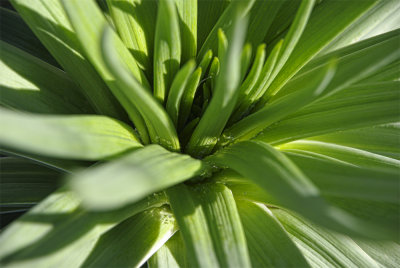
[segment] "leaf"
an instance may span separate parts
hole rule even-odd
[[[195,61],[191,60],[184,65],[178,72],[173,81],[170,89],[168,99],[167,98],[166,110],[175,126],[176,128],[178,123],[178,118],[180,107],[181,102],[186,86],[193,71],[195,67]]]
[[[80,206],[80,199],[73,193],[61,189],[51,195],[42,202],[12,224],[0,235],[0,264],[9,266],[13,265],[21,267],[43,266],[76,267],[81,266],[84,261],[94,248],[101,235],[105,233],[124,220],[140,212],[150,208],[162,206],[165,202],[165,195],[161,194],[151,196],[137,203],[112,212],[98,213],[90,212],[83,210]]]
[[[197,29],[198,23],[197,19],[198,15],[198,0],[175,0],[179,17],[180,30],[181,42],[182,54],[181,61],[184,63],[193,58],[195,58],[197,50]]]
[[[28,53],[33,56],[38,58],[50,64],[58,67],[58,63],[54,59],[21,18],[18,13],[6,8],[0,7],[0,21],[1,29],[2,33],[0,39],[5,42],[22,50]]]
[[[139,267],[144,264],[147,260],[152,255],[172,236],[175,231],[175,221],[168,208],[162,207],[145,211],[122,222],[101,236],[90,254],[86,259],[82,266],[87,267],[105,267],[109,266],[120,267]]]
[[[354,23],[349,27],[327,46],[321,53],[325,54],[326,53],[332,51],[359,41],[365,39],[369,36],[371,37],[377,34],[370,35],[374,28],[385,28],[380,24],[387,24],[387,19],[394,15],[396,13],[400,11],[400,2],[395,0],[390,0],[388,1],[380,1],[370,9],[361,17]],[[380,34],[391,31],[398,27],[398,24],[396,28],[390,29],[384,29]]]
[[[372,241],[356,239],[355,241],[360,248],[364,251],[383,267],[387,267],[394,268],[398,265],[398,262],[400,258],[400,245],[397,243],[386,241]]]
[[[4,130],[0,132],[0,143],[2,147],[12,150],[16,149],[30,153],[51,157],[84,160],[95,160],[104,159],[134,149],[142,147],[132,130],[125,124],[116,120],[107,117],[94,115],[64,116],[45,116],[12,112],[4,109],[0,109],[0,124]]]
[[[170,152],[158,145],[149,145],[140,150],[136,151],[109,163],[102,164],[75,174],[70,178],[69,185],[82,199],[83,204],[87,207],[97,210],[104,210],[117,208],[127,204],[135,202],[148,195],[176,184],[201,174],[205,168],[201,161],[194,159],[189,156]]]
[[[115,78],[111,83],[113,84],[128,106],[135,109],[131,111],[136,115],[140,115],[134,111],[138,111],[146,124],[149,132],[152,143],[157,143],[173,151],[178,151],[180,147],[178,138],[172,121],[164,109],[153,97],[129,72],[124,66],[123,59],[123,55],[118,54],[118,52],[115,48],[112,33],[110,28],[105,28],[102,46],[103,48],[103,56],[108,68]]]
[[[48,50],[61,66],[78,85],[97,113],[123,119],[126,117],[121,108],[109,90],[90,63],[84,57],[83,52],[70,24],[63,8],[60,0],[33,1],[27,0],[11,0],[12,4],[24,20],[42,43]]]
[[[342,210],[328,204],[321,195],[320,191],[304,173],[288,158],[267,144],[262,142],[252,141],[248,141],[238,143],[219,151],[215,154],[206,158],[210,164],[230,168],[257,184],[273,197],[277,201],[279,205],[297,212],[313,221],[331,229],[352,234],[381,237],[389,240],[395,232],[392,230],[388,230],[381,226],[373,225],[356,218]]]
[[[352,1],[344,5],[338,1],[324,1],[316,6],[311,17],[308,22],[300,39],[297,43],[296,48],[287,60],[286,63],[273,81],[268,90],[272,95],[277,92],[309,61],[322,49],[326,46],[337,36],[342,32],[372,7],[378,1],[374,0],[367,0],[365,1]]]
[[[398,82],[390,82],[386,83],[354,86],[316,103],[267,128],[255,138],[276,145],[285,143],[299,139],[347,130],[395,122],[399,120],[397,105],[397,100],[399,99]]]
[[[271,209],[272,214],[280,221],[293,240],[302,252],[305,257],[312,267],[379,267],[376,262],[357,246],[350,238],[333,232],[329,232],[312,224],[305,220],[287,211],[280,209]]]
[[[229,266],[250,267],[250,262],[248,254],[244,235],[234,199],[230,191],[222,185],[215,184],[211,185],[206,184],[191,188],[181,185],[175,187],[167,190],[167,194],[173,211],[177,221],[185,243],[189,265],[195,267],[217,267],[221,266],[225,267]]]
[[[239,214],[244,227],[252,264],[253,267],[310,267],[296,246],[291,240],[288,235],[279,222],[265,205],[257,204],[247,201],[241,201],[237,202]]]
[[[158,8],[155,37],[153,70],[154,76],[153,87],[154,85],[154,96],[162,105],[169,93],[168,91],[175,75],[179,69],[181,58],[182,49],[181,46],[181,35],[179,27],[179,17],[177,13],[175,1],[165,0],[160,0],[158,4]]]
[[[284,151],[301,153],[302,152],[309,153],[307,152],[318,154],[332,158],[337,159],[343,162],[362,168],[388,169],[393,169],[391,170],[397,171],[400,166],[400,160],[398,160],[365,151],[360,149],[356,149],[351,147],[330,143],[318,141],[297,140],[297,141],[292,142],[279,146],[280,150]]]
[[[182,237],[180,232],[178,231],[149,259],[147,264],[150,268],[157,267],[186,267],[186,258],[185,249]]]
[[[110,11],[111,16],[120,37],[123,42],[137,62],[139,66],[146,74],[148,79],[152,77],[153,48],[157,7],[156,1],[132,0],[107,0],[107,5]]]
[[[309,20],[312,11],[315,4],[315,0],[303,0],[298,9],[291,26],[286,34],[281,48],[280,47],[278,58],[269,77],[265,86],[266,91],[260,94],[265,94],[268,96],[275,95],[277,91],[272,92],[268,90],[269,85],[271,85],[289,58],[300,39]]]
[[[245,44],[242,50],[240,61],[240,76],[239,83],[241,83],[246,75],[249,67],[251,63],[252,59],[252,46],[248,43],[246,44]]]
[[[298,110],[309,103],[315,100],[322,95],[331,82],[336,70],[336,62],[331,62],[330,64],[326,65],[324,69],[321,69],[313,75],[313,80],[307,79],[300,87],[296,87],[297,90],[292,94],[286,96],[272,103],[264,108],[253,114],[252,114],[238,122],[224,131],[220,144],[225,145],[233,141],[249,139],[269,125],[285,117]]]
[[[232,31],[228,35],[228,48],[221,64],[221,70],[217,78],[216,87],[214,91],[214,95],[210,103],[196,128],[193,133],[186,148],[187,153],[199,157],[204,156],[210,152],[216,143],[218,138],[226,124],[234,108],[239,92],[238,88],[239,84],[240,61],[240,55],[245,35],[246,20],[241,18],[242,6],[238,5],[233,21]],[[248,3],[244,1],[235,1],[234,3]]]
[[[400,124],[396,123],[397,124],[390,124],[365,128],[344,131],[308,138],[311,140],[319,141],[337,144],[367,151],[377,154],[400,160],[400,149],[399,144]]]
[[[10,208],[19,206],[28,208],[40,201],[53,191],[55,190],[60,178],[61,174],[53,170],[39,165],[31,161],[28,161],[20,158],[10,157],[0,157],[0,171],[1,175],[0,182],[0,204],[1,210],[8,207]]]
[[[77,38],[91,62],[104,81],[109,87],[115,96],[121,104],[138,130],[144,143],[148,143],[148,133],[142,117],[138,112],[132,101],[127,98],[126,93],[127,89],[121,89],[121,83],[115,82],[116,78],[110,71],[103,58],[102,53],[102,49],[104,45],[102,41],[104,30],[108,29],[109,39],[113,41],[113,48],[118,51],[130,73],[142,84],[143,88],[147,88],[150,92],[150,87],[146,78],[139,68],[135,60],[117,35],[108,24],[101,11],[93,0],[89,0],[82,3],[78,0],[62,0],[64,7],[73,27],[75,29]]]
[[[218,31],[221,30],[225,33],[232,32],[235,27],[235,20],[243,20],[249,12],[255,1],[256,0],[245,0],[243,1],[230,1],[229,5],[226,7],[216,23],[214,24],[212,29],[209,33],[206,39],[197,54],[197,59],[201,59],[206,52],[210,49],[217,52],[218,42]],[[247,27],[242,26],[243,30]],[[243,43],[244,41],[238,42]]]
[[[180,111],[178,115],[178,129],[182,129],[185,125],[188,118],[189,118],[193,102],[202,74],[204,73],[202,68],[198,67],[189,77],[181,99],[180,107]],[[182,148],[184,146],[183,142],[182,144]]]
[[[212,59],[213,59],[213,53],[211,49],[206,52],[198,65],[199,67],[197,68],[200,68],[204,71],[201,74],[201,78],[203,78],[210,64]]]
[[[0,104],[5,107],[36,113],[74,114],[85,113],[93,113],[88,103],[72,80],[61,70],[17,48],[0,40],[1,55],[0,70]]]

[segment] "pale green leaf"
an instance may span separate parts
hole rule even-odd
[[[189,60],[195,58],[197,51],[197,31],[198,23],[197,19],[198,15],[198,0],[174,0],[176,4],[178,12],[179,18],[180,30],[182,54],[181,56],[181,60],[184,64]]]
[[[180,231],[178,231],[149,259],[147,264],[151,268],[155,267],[164,268],[187,267],[186,262],[186,258],[185,249],[182,237]]]
[[[153,76],[154,96],[162,105],[164,102],[168,95],[168,91],[175,75],[179,69],[181,58],[182,49],[181,46],[181,35],[179,25],[179,16],[176,7],[175,1],[167,0],[160,0],[158,3],[158,8],[154,46]]]
[[[3,131],[0,132],[0,145],[4,148],[11,150],[15,149],[26,152],[50,157],[85,160],[94,160],[103,159],[135,149],[142,147],[132,130],[125,124],[117,120],[102,116],[93,115],[79,116],[81,115],[73,116],[37,115],[12,112],[4,109],[0,109],[0,124]]]
[[[240,76],[239,83],[242,83],[243,80],[247,74],[247,72],[252,61],[253,56],[252,53],[252,48],[251,44],[247,43],[248,44],[245,44],[242,50],[240,61]]]
[[[41,0],[37,1],[25,0],[12,0],[11,2],[21,16],[42,43],[62,67],[78,85],[92,105],[96,112],[113,117],[123,119],[126,117],[121,108],[109,90],[89,62],[85,59],[77,37],[73,34],[73,30],[64,11],[60,0]]]
[[[161,194],[151,196],[134,204],[112,212],[98,213],[90,212],[83,210],[80,206],[80,200],[74,193],[63,190],[60,190],[50,196],[26,214],[17,220],[4,231],[2,233],[0,237],[0,262],[2,265],[24,267],[76,267],[81,266],[87,257],[95,247],[101,235],[105,233],[122,221],[138,213],[149,208],[162,206],[165,202],[165,195]]]
[[[180,107],[183,96],[190,77],[195,67],[195,61],[191,60],[184,65],[177,73],[172,83],[169,93],[166,105],[166,110],[170,117],[176,128],[178,124],[178,118],[180,111]]]
[[[235,106],[239,92],[238,88],[239,84],[240,61],[240,56],[245,36],[246,19],[242,17],[242,11],[244,3],[247,5],[247,1],[235,1],[234,3],[239,3],[234,14],[231,30],[228,34],[228,46],[226,54],[221,63],[221,70],[217,78],[214,94],[204,114],[201,118],[199,123],[194,131],[186,148],[187,152],[192,155],[203,156],[211,152],[228,120]]]
[[[379,263],[381,267],[391,268],[395,268],[398,266],[400,259],[400,245],[397,243],[386,241],[372,241],[356,239],[355,241],[358,246],[370,256],[378,263]]]
[[[279,209],[271,209],[273,215],[281,222],[283,226],[290,235],[292,239],[300,249],[304,256],[312,267],[379,267],[377,263],[361,249],[357,245],[357,244],[348,237],[332,232],[330,232],[312,224],[305,220],[289,212]]]
[[[183,185],[178,186],[167,191],[171,206],[176,218],[186,246],[188,260],[188,264],[194,267],[250,267],[250,262],[245,237],[232,193],[226,187],[221,184],[206,184],[192,187],[187,187]]]
[[[75,174],[70,179],[69,184],[72,189],[82,198],[84,205],[90,208],[100,210],[111,209],[135,202],[148,195],[201,174],[205,168],[201,161],[194,159],[187,155],[170,152],[158,145],[150,145],[143,148],[109,163],[102,164]]]
[[[65,114],[94,113],[88,103],[72,80],[61,70],[5,42],[0,41],[0,48],[1,52],[0,59],[0,104],[5,107],[18,110],[38,113]]]
[[[84,267],[139,267],[145,263],[173,234],[176,228],[173,216],[167,207],[162,207],[145,211],[122,222],[101,236],[93,249],[82,265]]]
[[[237,204],[241,220],[243,224],[252,264],[253,267],[309,267],[309,266],[302,254],[290,238],[277,219],[273,215],[271,211],[264,205],[260,204],[256,204],[248,201],[238,201]]]

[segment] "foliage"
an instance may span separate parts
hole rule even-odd
[[[0,214],[2,221],[0,240],[0,262],[2,266],[35,267],[139,267],[145,264],[151,267],[398,267],[400,263],[399,91],[400,87],[400,2],[396,0],[280,0],[224,0],[216,1],[198,0],[10,0],[12,5],[1,7],[0,120],[1,170],[0,189]]]

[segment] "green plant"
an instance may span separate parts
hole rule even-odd
[[[1,7],[0,123],[1,165],[0,215],[4,220],[9,215],[31,209],[2,231],[0,238],[0,258],[2,265],[34,267],[77,266],[113,267],[141,266],[146,263],[151,267],[251,267],[287,266],[306,267],[395,267],[400,264],[399,227],[399,123],[400,31],[398,27],[400,0],[376,0],[342,1],[333,0],[275,1],[117,0],[98,1],[86,0],[10,0],[16,11]]]

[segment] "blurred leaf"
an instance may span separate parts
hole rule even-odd
[[[400,126],[399,122],[394,124],[390,124],[365,128],[344,131],[308,138],[312,140],[333,143],[363,150],[400,160]]]
[[[170,212],[167,208],[163,207],[145,211],[122,222],[101,236],[90,254],[82,265],[84,267],[139,267],[145,263],[150,256],[154,254],[173,234],[175,230],[175,220]]]
[[[336,37],[367,11],[376,4],[377,0],[367,0],[363,1],[347,1],[345,6],[339,1],[324,1],[317,5],[312,14],[300,39],[297,44],[295,49],[286,62],[272,83],[268,91],[273,95],[277,92],[309,61],[322,49],[326,46]]]
[[[2,106],[29,112],[54,114],[89,113],[94,113],[90,108],[89,104],[81,94],[79,89],[69,77],[61,70],[5,42],[0,41],[1,56],[0,69],[0,103]]]
[[[267,144],[262,142],[254,141],[248,141],[235,144],[218,152],[214,155],[207,157],[206,160],[219,166],[231,168],[243,176],[259,185],[261,187],[277,201],[279,205],[297,212],[317,223],[335,230],[352,234],[367,236],[372,236],[387,239],[392,239],[397,230],[387,229],[382,226],[372,224],[364,222],[342,210],[328,204],[321,195],[319,190],[313,183],[290,159]]]
[[[397,106],[400,95],[398,88],[399,82],[386,82],[384,83],[370,84],[351,87],[327,98],[317,102],[279,122],[267,128],[255,138],[276,145],[304,138],[347,130],[360,128],[395,122],[399,120],[398,106]]]
[[[178,72],[175,77],[172,83],[169,93],[166,106],[166,110],[170,117],[176,128],[178,123],[178,118],[180,107],[181,101],[183,97],[186,86],[193,71],[195,67],[195,61],[191,60],[184,65]]]
[[[40,201],[57,188],[61,174],[54,170],[38,165],[37,163],[19,158],[11,157],[0,157],[0,205],[1,209],[8,207],[26,206],[28,208]]]
[[[187,267],[185,249],[182,237],[180,231],[178,231],[149,259],[147,264],[150,268],[157,267],[161,268],[170,267]]]
[[[159,207],[165,203],[165,195],[161,194],[150,196],[132,205],[111,212],[99,213],[89,212],[80,208],[80,200],[74,193],[63,190],[59,190],[50,196],[3,231],[0,237],[0,263],[7,266],[32,267],[54,266],[61,267],[77,267],[83,265],[82,264],[92,251],[99,240],[100,236],[124,220],[146,209],[155,207]]]
[[[111,28],[106,28],[104,32],[102,47],[103,49],[103,56],[109,70],[115,77],[115,81],[110,81],[115,87],[122,98],[132,110],[132,115],[140,115],[135,111],[138,111],[146,124],[149,132],[152,143],[158,143],[173,151],[178,151],[180,147],[178,137],[172,121],[164,109],[153,97],[129,72],[124,66],[123,59],[123,55],[119,54],[114,45],[115,38],[113,38]]]
[[[154,87],[154,97],[162,104],[163,104],[169,92],[168,92],[174,77],[179,69],[181,58],[182,49],[181,46],[181,35],[179,27],[179,17],[177,13],[175,1],[167,0],[160,0],[158,3],[158,9],[155,36],[153,71],[154,77],[153,85]]]
[[[0,132],[0,145],[11,150],[15,149],[45,156],[60,158],[87,160],[95,160],[107,158],[134,149],[142,147],[132,130],[125,124],[114,119],[102,116],[89,115],[67,116],[45,116],[12,112],[4,109],[0,109],[0,123],[3,131]]]
[[[253,267],[310,267],[299,250],[289,237],[286,232],[272,213],[265,205],[257,204],[247,201],[240,200],[237,204],[240,217],[244,227],[252,264]]]
[[[298,247],[302,252],[304,256],[312,267],[379,267],[376,262],[354,243],[350,238],[333,232],[329,232],[312,224],[305,220],[287,211],[279,209],[271,209],[272,213],[281,223]]]
[[[148,133],[143,119],[132,102],[132,100],[127,99],[126,94],[127,89],[121,89],[121,85],[115,75],[111,73],[103,58],[102,53],[103,41],[102,43],[103,32],[108,28],[109,38],[113,41],[112,45],[122,58],[127,68],[134,77],[138,79],[142,86],[150,91],[150,87],[146,78],[137,64],[137,63],[123,43],[108,24],[101,11],[93,0],[89,0],[82,2],[78,0],[62,0],[64,7],[73,27],[76,31],[76,35],[88,58],[94,66],[104,81],[109,87],[126,111],[138,130],[144,143],[148,143]]]
[[[83,204],[92,209],[100,210],[104,210],[117,208],[127,204],[135,202],[144,197],[155,192],[174,185],[201,174],[205,168],[201,161],[194,159],[187,155],[170,152],[158,145],[149,145],[143,148],[118,159],[112,162],[103,164],[83,171],[72,176],[69,182],[70,187],[82,198]]]
[[[38,38],[62,67],[79,86],[97,113],[107,115],[116,118],[124,119],[126,117],[121,108],[109,90],[89,62],[84,58],[82,49],[76,37],[59,0],[34,1],[28,0],[11,0],[11,2],[21,16]]]
[[[201,48],[197,54],[197,59],[201,59],[206,52],[210,49],[217,52],[218,42],[218,31],[222,30],[225,33],[234,32],[237,30],[233,30],[237,24],[236,21],[239,20],[243,20],[249,12],[255,1],[256,0],[245,0],[241,1],[230,1],[229,5],[226,7],[216,23],[214,24],[212,29],[209,33]],[[245,31],[246,27],[244,25],[240,27]],[[244,41],[238,42],[243,44]],[[244,39],[245,37],[241,38]]]
[[[229,267],[233,266],[244,267],[250,267],[250,261],[247,249],[245,237],[235,202],[231,193],[227,188],[220,184],[207,184],[194,187],[188,187],[181,185],[175,187],[167,190],[167,195],[184,240],[187,252],[188,262],[189,266],[204,267]]]
[[[197,29],[198,23],[197,19],[198,15],[198,0],[175,0],[179,16],[181,43],[182,53],[181,62],[185,63],[189,60],[196,57],[197,47]]]
[[[1,34],[0,39],[5,42],[22,50],[28,53],[33,56],[38,58],[50,64],[58,67],[58,64],[55,60],[49,53],[43,45],[29,28],[19,15],[18,13],[6,8],[0,7],[0,22]]]
[[[201,157],[211,152],[226,124],[234,108],[239,92],[238,88],[239,84],[240,61],[240,55],[245,37],[246,19],[242,17],[243,9],[248,5],[247,1],[235,1],[231,3],[238,3],[232,18],[233,24],[228,35],[228,48],[221,64],[221,70],[217,78],[216,87],[213,93],[213,97],[203,116],[201,118],[199,123],[194,131],[186,148],[186,150],[189,154]]]
[[[109,8],[111,16],[114,22],[119,35],[124,44],[128,48],[140,67],[146,74],[148,79],[152,78],[153,47],[154,42],[155,26],[157,10],[157,1],[135,0],[107,0],[107,5]]]

